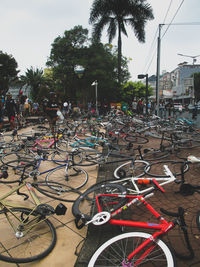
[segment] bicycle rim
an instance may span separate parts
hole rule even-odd
[[[39,215],[35,213],[30,209],[22,208],[11,208],[10,211],[0,211],[1,234],[0,259],[4,261],[16,263],[25,263],[30,262],[41,259],[48,255],[52,250],[56,243],[56,232],[54,227],[51,222],[47,219],[39,222]],[[12,223],[14,227],[14,231],[7,219],[5,213],[9,219]],[[22,230],[18,230],[21,228]]]
[[[130,161],[126,162],[115,169],[114,173],[114,177],[118,179],[129,177],[140,177],[144,175],[145,173],[144,169],[149,165],[149,163],[145,161],[141,160],[137,160],[133,161]]]
[[[160,161],[149,164],[150,165],[146,167],[145,172],[148,175],[154,177],[167,177],[164,171],[163,165],[167,165],[175,177],[180,176],[181,174],[181,169],[183,165],[184,164],[184,168],[183,171],[184,173],[188,171],[189,169],[188,163],[187,165],[186,163],[185,165],[183,161],[179,161],[167,160],[165,161]]]
[[[83,217],[89,220],[93,217],[94,213],[95,215],[98,211],[97,209],[96,196],[99,194],[117,194],[122,195],[126,194],[126,189],[121,185],[115,184],[111,184],[107,183],[109,184],[100,184],[92,186],[81,195],[74,203],[72,207],[72,212],[76,218],[76,216],[79,216]],[[100,200],[101,202],[102,211],[104,211],[113,212],[125,204],[126,200],[125,198],[121,197],[121,198],[109,196],[101,196]]]
[[[81,193],[73,188],[68,186],[65,184],[63,184],[52,181],[44,182],[46,181],[39,181],[41,182],[36,182],[32,184],[40,193],[50,198],[66,202],[74,202],[77,198],[77,194],[79,197]]]
[[[61,166],[48,173],[45,179],[46,182],[50,181],[54,181],[63,184],[65,184],[70,187],[75,189],[79,189],[81,188],[87,183],[88,179],[88,174],[85,170],[78,167],[78,168],[74,166],[71,166],[67,168],[67,174],[66,171],[66,166]]]
[[[96,251],[92,257],[89,262],[88,267],[99,266],[97,267],[110,266],[108,267],[117,266],[136,266],[144,266],[149,267],[153,266],[160,267],[175,267],[175,258],[168,246],[161,240],[157,239],[154,243],[155,247],[141,262],[142,263],[137,264],[139,258],[145,250],[142,250],[142,252],[137,254],[134,258],[131,259],[130,264],[126,263],[128,255],[147,239],[152,235],[140,232],[134,232],[130,233],[126,233],[115,237],[111,239],[106,242]]]

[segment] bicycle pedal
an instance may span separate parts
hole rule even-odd
[[[59,203],[55,209],[56,216],[57,214],[58,216],[61,215],[65,215],[65,214],[67,210],[66,206],[64,204],[60,203],[60,205]]]

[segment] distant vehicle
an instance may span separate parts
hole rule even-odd
[[[189,104],[188,107],[189,110],[191,110],[195,108],[196,107],[192,104]],[[200,104],[199,101],[196,105],[197,109],[200,110]]]
[[[178,103],[174,103],[174,110],[182,112],[185,108],[182,104]]]

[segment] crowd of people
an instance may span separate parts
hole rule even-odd
[[[61,120],[70,116],[74,118],[78,117],[82,114],[83,110],[83,105],[72,102],[72,103],[68,100],[60,100],[55,92],[51,92],[49,98],[44,97],[40,103],[33,102],[20,90],[17,98],[13,99],[11,94],[9,93],[4,97],[0,97],[0,129],[3,129],[4,117],[7,116],[9,121],[11,130],[14,130],[16,127],[15,123],[17,119],[19,126],[21,116],[25,117],[29,115],[43,115],[48,121],[52,132],[57,120],[60,118]],[[146,108],[146,101],[141,98],[139,99],[133,99],[133,101],[129,103],[123,103],[117,106],[113,106],[109,103],[105,103],[99,104],[98,102],[98,107],[96,107],[96,103],[88,102],[85,109],[90,116],[96,115],[97,110],[99,115],[106,115],[113,107],[117,111],[128,115],[130,111],[133,114],[143,115],[147,113],[150,114],[156,114],[155,110],[157,109],[156,102],[155,100],[149,100]],[[168,118],[174,115],[175,113],[173,102],[170,98],[168,101],[161,99],[159,103],[159,116],[162,118]]]

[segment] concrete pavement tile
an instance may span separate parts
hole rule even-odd
[[[77,257],[74,253],[75,253],[75,249],[77,245],[81,242],[83,238],[68,228],[68,227],[65,226],[58,229],[57,230],[57,242],[55,247],[51,253],[45,258],[39,261],[27,264],[20,264],[20,267],[48,267],[65,267],[63,266],[69,267],[73,267],[76,261]]]

